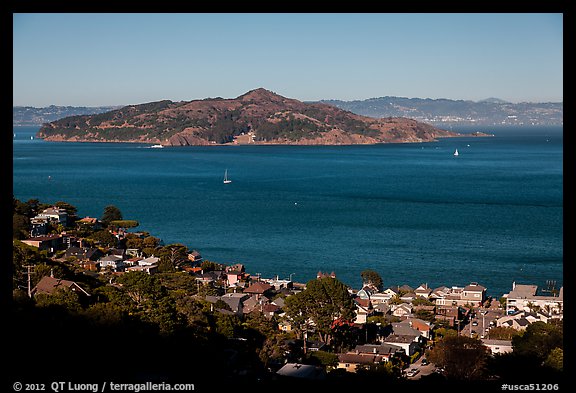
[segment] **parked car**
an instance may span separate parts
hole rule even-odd
[[[478,322],[477,321],[473,321],[472,326],[478,326]]]
[[[426,365],[430,363],[428,361],[425,357],[422,361],[422,365]]]
[[[406,374],[408,377],[412,377],[418,374],[419,372],[419,370],[415,368],[413,368],[409,370]]]

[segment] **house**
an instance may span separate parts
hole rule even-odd
[[[508,327],[512,328],[516,330],[525,330],[529,324],[540,321],[546,323],[553,318],[540,311],[536,312],[517,311],[508,315],[501,317],[496,320],[496,327]]]
[[[106,255],[108,256],[101,257],[98,261],[99,265],[100,263],[100,268],[103,269],[109,268],[113,270],[114,271],[120,271],[124,268],[125,264],[124,263],[123,258],[116,255]]]
[[[243,302],[250,298],[245,293],[228,293],[221,296],[220,299],[230,306],[232,312],[242,315],[243,311]]]
[[[261,281],[265,282],[272,286],[273,291],[279,291],[285,289],[291,289],[293,285],[293,284],[291,280],[280,279],[277,275],[275,278],[271,279],[262,279]]]
[[[243,294],[247,298],[243,301],[242,310],[245,315],[253,311],[260,312],[262,311],[262,306],[270,303],[268,298],[262,295],[256,294],[250,296],[244,292]]]
[[[391,360],[392,357],[405,354],[404,349],[400,346],[392,344],[380,344],[378,345],[370,344],[358,345],[351,351],[347,353],[338,355],[338,363],[337,368],[344,369],[348,372],[356,373],[358,367],[376,364],[382,364]]]
[[[356,373],[359,367],[365,366],[369,366],[375,364],[379,364],[384,363],[383,356],[375,354],[360,354],[352,352],[348,352],[350,353],[338,354],[338,360],[337,369],[343,369],[347,372]]]
[[[373,315],[373,310],[372,305],[369,299],[354,298],[353,301],[356,308],[356,316],[354,322],[358,324],[365,324],[369,316]]]
[[[158,265],[159,263],[159,258],[152,255],[153,256],[148,257],[144,259],[139,260],[138,263],[139,266],[145,266]]]
[[[463,288],[462,300],[468,300],[470,305],[477,306],[481,306],[485,302],[486,298],[486,288],[483,286],[475,282],[473,282]]]
[[[435,289],[431,295],[435,300],[436,305],[441,306],[451,305],[456,306],[463,306],[467,305],[478,306],[478,307],[482,305],[486,299],[486,288],[474,282],[464,287],[453,286],[447,290],[437,291]]]
[[[400,318],[405,317],[409,315],[411,315],[413,306],[411,304],[407,303],[403,303],[398,305],[395,304],[390,306],[392,315]]]
[[[284,320],[278,323],[278,329],[284,332],[291,332],[292,330],[292,325],[290,321],[288,320]]]
[[[266,304],[261,305],[261,311],[264,316],[269,319],[271,319],[274,315],[279,314],[281,308],[276,305],[271,303],[268,303]]]
[[[34,218],[45,218],[49,221],[53,221],[66,226],[68,219],[68,214],[65,209],[60,208],[55,206],[45,209]]]
[[[211,296],[209,295],[205,297],[206,302],[215,303],[220,300],[227,304],[230,308],[231,313],[237,315],[243,315],[243,302],[247,297],[246,295],[239,293],[229,293],[222,296]]]
[[[365,286],[355,294],[360,299],[366,300],[370,300],[373,293],[375,292],[372,287],[368,286]]]
[[[87,226],[91,227],[93,230],[97,230],[101,229],[102,225],[101,221],[100,221],[96,218],[88,217],[88,216],[81,219],[76,222],[78,227]]]
[[[48,224],[48,219],[44,218],[41,218],[35,217],[30,219],[30,237],[34,237],[45,236],[47,235],[49,231]]]
[[[86,247],[80,247],[72,246],[67,249],[64,255],[65,259],[71,258],[75,258],[79,261],[96,261],[104,255],[98,248]]]
[[[211,271],[204,273],[201,274],[196,277],[196,280],[201,282],[204,284],[212,282],[216,282],[222,280],[225,276],[223,271],[219,270],[214,270],[216,271]]]
[[[418,297],[424,298],[427,299],[430,295],[432,293],[432,289],[429,288],[427,284],[421,284],[419,287],[414,290],[415,295]]]
[[[393,291],[396,294],[403,293],[414,292],[414,289],[408,285],[405,284],[401,286],[392,286],[388,288]]]
[[[258,281],[257,282],[244,289],[244,293],[256,295],[257,297],[258,298],[265,295],[269,294],[272,290],[272,286],[264,282]]]
[[[188,260],[195,264],[201,264],[203,259],[200,253],[196,250],[192,250],[187,256]]]
[[[460,307],[451,305],[446,306],[436,306],[436,320],[442,320],[447,322],[449,326],[454,326],[457,320],[460,320],[462,316],[462,311]]]
[[[242,280],[244,273],[240,271],[226,271],[226,285],[229,286],[236,286]]]
[[[433,289],[431,293],[428,298],[432,301],[435,301],[444,297],[450,292],[450,288],[449,288],[445,286],[440,286],[440,287]]]
[[[123,259],[127,258],[126,257],[126,250],[124,249],[114,248],[110,248],[108,251],[108,255],[113,255],[121,257]]]
[[[531,285],[517,284],[513,281],[512,291],[504,295],[506,299],[506,314],[519,310],[520,311],[542,310],[551,315],[555,315],[559,316],[563,314],[563,287],[561,287],[557,296],[546,296],[538,295],[538,285]]]
[[[420,333],[418,336],[410,335],[401,335],[391,334],[381,341],[384,344],[389,344],[401,347],[408,356],[412,356],[416,351],[421,351],[421,344]]]
[[[400,296],[400,300],[401,300],[408,303],[413,301],[417,296],[415,293],[416,292],[408,292]]]
[[[58,289],[70,290],[80,295],[85,296],[91,296],[88,292],[81,288],[76,282],[67,280],[59,279],[55,278],[51,276],[44,276],[32,290],[31,293],[33,297],[37,294],[51,294]]]
[[[43,236],[35,237],[23,240],[22,242],[30,246],[38,248],[39,251],[46,251],[51,254],[58,250],[62,248],[63,243],[61,235],[51,235],[47,236]]]
[[[431,331],[434,325],[427,321],[422,320],[418,318],[413,318],[411,317],[401,322],[391,324],[392,328],[393,334],[400,335],[410,335],[416,337],[421,336],[429,340]]]
[[[150,275],[154,274],[158,272],[158,266],[156,265],[145,265],[143,266],[130,266],[126,268],[126,271],[131,272],[144,272]]]
[[[490,350],[491,354],[496,354],[509,353],[513,351],[512,343],[511,340],[501,340],[481,339],[482,343]]]
[[[325,371],[322,367],[310,365],[306,365],[297,363],[287,363],[275,373],[279,374],[278,375],[287,377],[298,378],[309,380],[321,380],[325,379],[326,375]]]

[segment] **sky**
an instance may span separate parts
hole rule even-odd
[[[233,98],[253,89],[262,87],[284,96],[304,101],[327,99],[356,100],[387,96],[459,99],[476,101],[492,97],[512,102],[563,102],[563,15],[550,13],[424,14],[299,13],[239,14],[89,13],[14,13],[13,18],[13,105],[42,107],[52,105],[91,106],[126,105],[162,100],[183,101],[213,97]]]

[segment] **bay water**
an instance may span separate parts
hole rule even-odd
[[[64,201],[77,207],[79,216],[101,217],[105,206],[116,205],[127,219],[139,220],[139,229],[162,239],[164,244],[181,243],[200,252],[205,259],[227,264],[244,263],[249,273],[304,282],[316,277],[317,272],[335,272],[340,280],[357,289],[361,284],[360,273],[367,268],[381,274],[385,286],[397,285],[462,286],[474,281],[488,288],[488,294],[497,297],[510,291],[513,282],[543,286],[547,280],[556,280],[558,288],[563,280],[563,127],[482,128],[494,137],[445,138],[433,143],[388,144],[344,146],[219,146],[150,148],[150,144],[47,142],[34,137],[38,127],[13,127],[13,195],[22,201],[35,198],[48,203]],[[222,183],[226,170],[232,183]]]

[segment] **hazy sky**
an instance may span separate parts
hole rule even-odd
[[[563,15],[557,14],[282,14],[13,14],[13,104],[34,106],[61,105],[86,106],[135,104],[166,99],[177,101],[215,97],[234,98],[254,88],[263,87],[285,96],[302,100],[337,99],[348,100],[387,96],[478,100],[495,97],[510,101],[554,102],[563,101]]]

